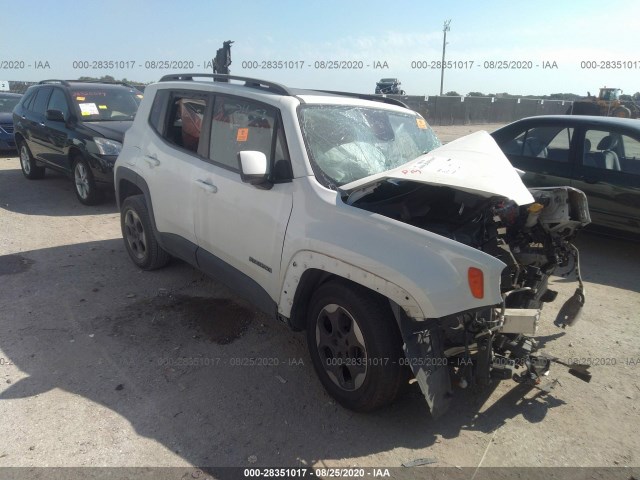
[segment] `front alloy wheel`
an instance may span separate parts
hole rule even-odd
[[[370,411],[390,403],[395,399],[401,387],[408,379],[408,372],[403,363],[402,339],[388,299],[364,287],[342,279],[335,279],[320,285],[313,294],[309,304],[307,330],[307,342],[313,364],[317,374],[327,392],[346,408],[358,411]]]
[[[363,336],[359,326],[350,313],[340,305],[330,304],[322,308],[316,322],[316,347],[330,379],[338,386],[346,391],[354,391],[361,387],[366,377],[367,371],[367,352]]]
[[[94,179],[93,174],[88,164],[84,158],[79,156],[75,158],[73,166],[73,173],[76,196],[80,202],[86,205],[95,205],[101,201],[103,192],[98,188]]]

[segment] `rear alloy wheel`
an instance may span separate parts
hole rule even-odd
[[[94,179],[93,174],[88,164],[84,158],[78,156],[74,159],[73,166],[73,176],[76,195],[80,202],[86,205],[94,205],[100,202],[103,197],[103,192],[98,188]]]
[[[44,177],[45,172],[45,168],[37,165],[35,160],[32,155],[25,141],[23,139],[19,144],[19,149],[21,169],[24,176],[28,179],[39,179]]]
[[[126,198],[123,203],[121,213],[121,227],[126,249],[132,261],[140,268],[144,270],[151,270],[160,268],[166,265],[170,261],[170,256],[158,243],[153,230],[149,213],[143,195],[137,195]]]
[[[391,403],[396,397],[407,377],[407,371],[402,365],[403,352],[400,334],[387,300],[363,287],[344,281],[336,280],[325,283],[318,288],[311,299],[307,329],[307,341],[314,367],[326,391],[346,408],[358,411],[370,411]]]

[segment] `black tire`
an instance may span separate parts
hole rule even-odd
[[[170,255],[163,249],[159,245],[156,238],[147,206],[143,195],[137,195],[126,198],[122,205],[121,212],[121,228],[126,250],[134,264],[144,270],[152,270],[160,268],[166,265],[170,260]]]
[[[400,333],[387,300],[363,287],[340,279],[322,284],[313,295],[308,312],[307,331],[307,342],[314,367],[319,378],[328,393],[346,408],[357,411],[371,411],[393,402],[403,385],[408,379],[407,372],[400,360],[404,357]]]
[[[22,173],[26,178],[31,180],[44,178],[45,173],[45,168],[41,166],[38,166],[29,149],[25,140],[21,140],[18,145],[19,154]]]
[[[101,202],[104,197],[104,192],[97,186],[91,169],[87,161],[82,156],[78,155],[73,159],[72,177],[74,184],[74,190],[79,201],[85,205],[95,205]]]

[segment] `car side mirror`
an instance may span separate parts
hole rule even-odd
[[[63,122],[65,122],[65,120],[63,112],[59,110],[47,110],[46,113],[46,119],[50,121]]]
[[[238,160],[241,178],[243,182],[262,188],[271,188],[273,184],[269,181],[268,164],[266,156],[264,153],[256,151],[247,151],[238,151]]]

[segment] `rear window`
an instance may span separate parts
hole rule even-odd
[[[77,115],[84,121],[114,121],[133,120],[137,111],[142,95],[138,90],[131,88],[88,88],[78,87],[71,90],[72,100],[77,111]]]

